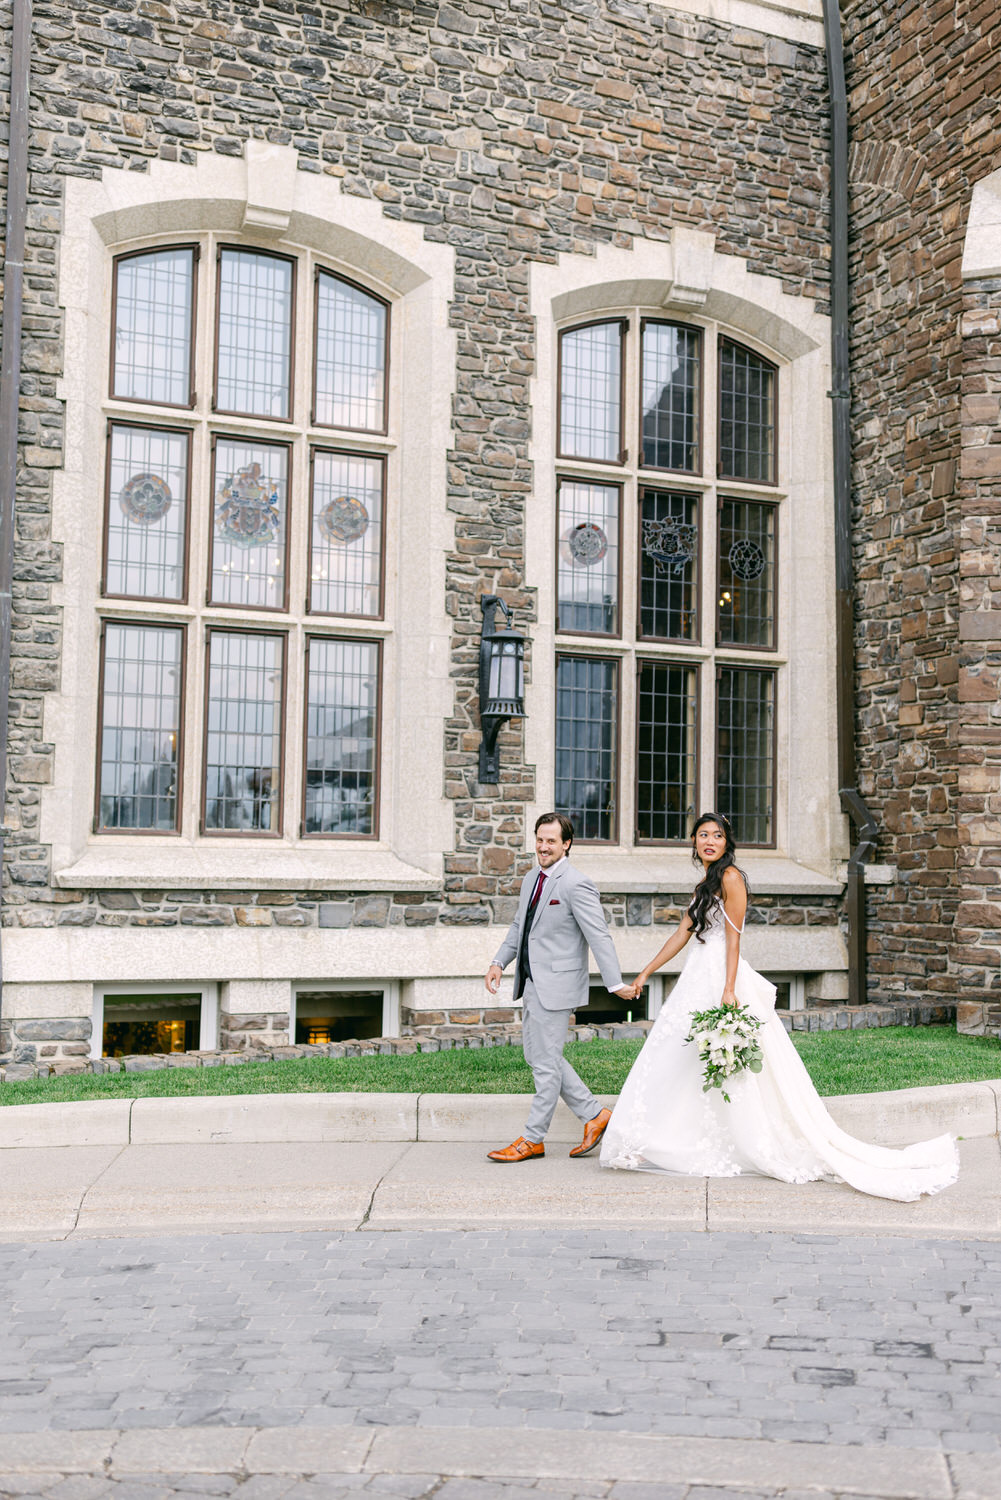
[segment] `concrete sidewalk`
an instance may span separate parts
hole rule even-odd
[[[996,1455],[778,1441],[499,1429],[464,1430],[403,1427],[251,1428],[194,1428],[7,1435],[3,1443],[2,1473],[9,1476],[57,1476],[64,1480],[63,1494],[74,1492],[71,1475],[120,1480],[170,1487],[170,1476],[338,1476],[423,1476],[431,1489],[445,1476],[501,1481],[559,1481],[564,1496],[581,1480],[581,1494],[593,1497],[604,1480],[628,1487],[636,1497],[648,1486],[652,1500],[703,1485],[762,1497],[790,1491],[878,1497],[882,1500],[995,1500],[999,1493]]]
[[[896,1145],[950,1131],[960,1135],[963,1171],[956,1186],[932,1198],[907,1205],[864,1196],[841,1184],[793,1186],[766,1178],[704,1179],[601,1171],[595,1158],[571,1161],[566,1145],[580,1137],[579,1123],[561,1107],[543,1160],[505,1167],[487,1161],[486,1150],[521,1133],[527,1096],[349,1094],[220,1096],[14,1107],[0,1110],[0,1162],[4,1170],[0,1240],[262,1229],[374,1229],[605,1225],[697,1231],[758,1230],[835,1234],[877,1233],[940,1238],[1001,1238],[1001,1148],[997,1134],[1001,1081],[840,1098],[826,1101],[839,1124],[865,1139]]]

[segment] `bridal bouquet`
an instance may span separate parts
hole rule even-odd
[[[724,1086],[727,1079],[745,1070],[760,1073],[763,1065],[762,1054],[755,1035],[763,1025],[744,1005],[733,1009],[722,1005],[692,1014],[690,1030],[684,1041],[697,1045],[700,1059],[704,1062],[703,1093],[713,1088],[720,1088],[727,1103],[731,1102]]]

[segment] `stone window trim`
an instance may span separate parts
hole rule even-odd
[[[192,433],[192,461],[206,463],[205,433],[214,426],[237,438],[278,424],[266,419],[188,415],[184,408],[116,397],[83,406],[74,393],[94,390],[84,372],[108,360],[107,321],[93,315],[102,304],[110,317],[111,268],[115,260],[162,246],[199,245],[198,288],[203,294],[213,269],[211,246],[223,242],[288,252],[363,290],[394,312],[394,360],[387,374],[397,414],[386,433],[317,427],[314,442],[387,461],[408,442],[408,482],[417,486],[407,510],[416,535],[441,534],[440,550],[422,546],[387,560],[383,590],[394,611],[407,611],[409,629],[439,637],[446,631],[443,578],[447,539],[427,508],[445,483],[449,393],[433,401],[422,374],[430,365],[454,373],[455,336],[446,314],[454,273],[454,251],[425,241],[419,228],[385,219],[379,205],[343,197],[338,180],[296,170],[297,151],[251,140],[241,158],[203,157],[190,164],[153,162],[147,175],[107,169],[100,179],[72,179],[66,190],[62,293],[67,315],[65,382],[70,439],[66,467],[55,475],[53,536],[76,538],[82,515],[95,498],[86,476],[104,465],[107,418],[155,427],[170,423]],[[101,611],[93,611],[102,571],[85,564],[68,571],[63,595],[67,627],[61,688],[48,697],[46,716],[56,715],[56,771],[42,798],[42,836],[53,848],[53,882],[59,888],[186,888],[218,877],[226,888],[337,888],[361,882],[381,888],[422,890],[439,879],[444,852],[451,847],[451,809],[440,798],[402,801],[395,774],[385,779],[380,836],[339,841],[338,868],[332,877],[317,842],[300,846],[298,781],[281,839],[216,842],[222,866],[190,818],[196,784],[189,778],[186,821],[179,834],[93,833],[93,763],[67,747],[95,734]],[[421,688],[399,673],[391,621],[351,619],[351,634],[381,641],[387,711],[409,722],[408,747],[418,765],[430,767],[440,744],[441,723],[453,707],[446,660],[435,654]],[[188,601],[115,600],[115,619],[236,628],[260,628],[251,610],[198,603],[204,534],[197,517],[189,532],[192,552]],[[201,295],[195,381],[204,407],[212,384],[205,363],[210,298]],[[188,771],[198,764],[202,691],[188,673]],[[304,609],[291,634],[343,634],[341,617],[314,618]],[[311,339],[303,336],[295,352],[300,393],[310,388]],[[386,486],[387,523],[392,527],[400,502],[399,475]],[[255,203],[270,196],[284,199],[285,208],[264,221]],[[312,430],[307,413],[288,438],[305,448]],[[395,740],[383,748],[390,763],[402,752]],[[290,714],[288,734],[298,742],[300,719]],[[146,851],[138,864],[125,855]]]
[[[617,722],[612,753],[616,785],[612,788],[613,827],[607,838],[591,839],[578,834],[576,843],[610,849],[641,845],[682,846],[687,840],[640,840],[636,832],[638,720],[638,663],[640,659],[694,667],[696,674],[696,810],[717,805],[717,741],[715,676],[720,666],[766,667],[776,673],[772,771],[773,786],[778,779],[779,726],[787,722],[781,710],[788,688],[782,677],[789,660],[775,644],[764,649],[716,641],[719,517],[725,498],[772,502],[775,507],[776,560],[778,536],[788,522],[786,473],[779,461],[788,448],[777,396],[782,374],[789,378],[789,368],[757,339],[721,320],[694,313],[683,318],[659,316],[656,308],[640,302],[624,307],[613,302],[607,312],[599,306],[584,320],[574,316],[555,324],[557,382],[554,403],[558,425],[562,404],[562,348],[565,335],[579,329],[614,324],[620,325],[623,377],[619,388],[624,430],[642,436],[642,328],[650,322],[669,323],[698,333],[701,370],[717,371],[714,382],[700,379],[698,442],[702,473],[670,472],[644,465],[642,442],[635,453],[624,449],[618,460],[619,512],[619,631],[613,637],[555,627],[558,658],[598,655],[617,662]],[[696,641],[661,640],[643,636],[640,629],[640,508],[643,494],[668,489],[689,494],[696,500],[699,532],[694,565],[697,607],[702,633]],[[725,341],[754,355],[774,371],[773,444],[776,483],[718,478],[720,352]],[[608,483],[610,463],[603,460],[566,460],[556,451],[555,468],[557,570],[560,544],[558,495],[567,481]],[[762,851],[781,848],[776,800],[773,794],[771,838],[742,845]],[[780,615],[784,604],[784,581],[773,562],[774,591]]]

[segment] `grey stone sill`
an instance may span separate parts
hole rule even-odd
[[[690,891],[699,877],[687,849],[640,847],[627,850],[581,845],[574,845],[571,857],[576,867],[595,881],[600,891],[611,894],[669,893]],[[753,894],[809,896],[840,896],[844,889],[844,876],[811,868],[779,853],[750,851],[738,854],[739,862],[747,874]]]
[[[56,872],[54,882],[60,889],[112,889],[279,890],[325,891],[352,890],[433,891],[440,888],[441,876],[408,863],[379,845],[341,845],[335,842],[293,846],[265,840],[202,841],[195,846],[179,840],[168,843],[137,840],[92,843],[74,864]]]
[[[897,880],[897,867],[893,865],[879,864],[866,864],[864,868],[864,884],[869,885],[891,885]],[[841,862],[836,867],[839,874],[843,879],[847,880],[847,862]]]

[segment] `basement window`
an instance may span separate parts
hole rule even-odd
[[[180,992],[167,994],[126,994],[106,995],[104,1001],[101,1055],[108,1057],[161,1054],[197,1050],[200,1042],[202,996],[200,992]]]
[[[296,1044],[316,1044],[379,1037],[385,1034],[383,1022],[384,994],[382,990],[359,990],[350,991],[300,990],[296,995],[294,1040]]]

